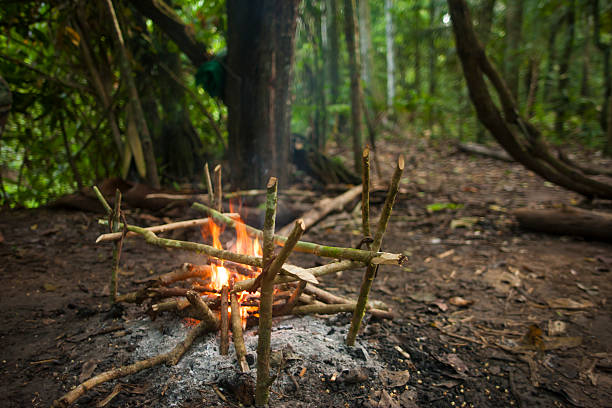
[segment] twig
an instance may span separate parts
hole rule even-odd
[[[292,314],[296,315],[319,314],[335,314],[343,312],[355,312],[357,303],[353,302],[352,303],[334,304],[314,304],[294,307],[291,312]],[[368,310],[369,313],[378,318],[393,319],[395,315],[391,312],[373,308]]]
[[[308,283],[304,281],[300,281],[298,285],[292,293],[291,295],[282,307],[278,309],[274,310],[274,316],[286,315],[291,313],[291,311],[295,306],[300,299],[303,291],[307,284]]]
[[[324,257],[357,261],[366,264],[394,264],[399,265],[403,263],[407,260],[407,256],[400,254],[394,254],[383,252],[360,250],[352,248],[346,248],[321,245],[304,241],[299,241],[294,248],[298,252],[302,252],[309,253]],[[198,210],[208,213],[214,220],[235,228],[237,221],[225,216],[219,212],[200,203],[194,203],[192,207]],[[262,231],[248,225],[244,224],[246,230],[248,234],[262,239],[263,235]],[[274,242],[279,245],[284,245],[288,238],[278,235],[274,235]]]
[[[196,265],[189,263],[184,263],[181,267],[175,270],[162,275],[157,278],[157,280],[161,285],[166,286],[175,282],[185,280],[191,278],[210,276],[212,272],[211,266],[207,265]]]
[[[362,198],[361,202],[362,212],[362,231],[364,237],[370,237],[369,210],[369,195],[370,173],[369,148],[367,147],[363,150],[362,159]]]
[[[202,301],[203,307],[200,305],[204,311],[208,310],[213,319],[209,320],[203,320],[194,328],[188,333],[184,340],[180,342],[170,351],[145,360],[104,372],[82,383],[59,399],[53,402],[53,407],[68,407],[89,390],[103,383],[119,378],[134,374],[148,368],[164,363],[168,365],[176,365],[184,354],[190,347],[196,338],[208,332],[218,328],[218,323],[206,305]]]
[[[118,287],[118,272],[123,239],[127,231],[122,231],[120,241],[114,244],[113,251],[113,267],[111,272],[110,287],[110,298],[111,304],[116,302]],[[116,189],[115,196],[114,207],[113,211],[109,215],[109,225],[112,233],[119,233],[120,228],[121,206],[121,193],[119,189]]]
[[[227,355],[229,348],[229,327],[228,304],[228,299],[229,289],[227,285],[223,285],[221,293],[220,318],[221,316],[220,333],[220,346],[219,350],[221,355]]]
[[[266,210],[264,222],[263,239],[263,248],[262,246],[264,268],[260,276],[254,280],[254,285],[261,284],[259,313],[260,317],[259,322],[259,328],[257,354],[257,370],[255,399],[258,406],[267,405],[269,397],[270,375],[269,371],[271,328],[271,323],[273,311],[273,300],[274,281],[275,275],[272,275],[271,267],[270,263],[273,257],[274,249],[274,240],[275,224],[277,204],[277,178],[271,177],[268,182],[267,186],[266,203]]]
[[[204,171],[205,173],[205,179],[208,193],[209,201],[209,205],[214,205],[214,192],[211,178],[209,169],[208,162],[206,162]]]
[[[363,263],[345,260],[345,261],[331,263],[317,267],[306,269],[306,271],[310,272],[313,276],[317,277],[346,270],[355,269],[363,266]],[[253,286],[255,279],[249,279],[237,282],[236,282],[233,289],[234,292],[239,292],[247,290]],[[274,281],[275,285],[285,283],[294,282],[300,280],[296,277],[283,275],[284,276],[277,276]]]
[[[155,233],[159,233],[188,227],[197,226],[207,225],[209,221],[209,218],[202,218],[198,219],[176,222],[155,226],[145,228],[145,229]],[[100,235],[96,240],[96,243],[111,241],[115,241],[120,239],[122,234],[120,231],[116,233],[109,233]],[[139,235],[133,232],[129,232],[126,237],[130,237]]]
[[[102,205],[107,215],[109,215],[113,212],[110,206],[100,191],[97,186],[93,186],[93,189],[98,199]]]
[[[397,162],[397,166],[392,178],[391,183],[379,221],[372,245],[372,250],[377,251],[381,248],[382,239],[385,232],[398,191],[400,182],[404,167],[404,159],[400,156]],[[357,334],[364,316],[370,290],[378,268],[371,263],[367,268],[362,283],[359,296],[357,302],[357,306],[354,312],[346,342],[347,346],[354,346]]]
[[[249,367],[246,358],[246,347],[245,347],[242,329],[242,325],[240,311],[240,306],[236,298],[236,294],[232,292],[230,295],[231,313],[232,332],[233,342],[239,364],[242,372],[245,373],[249,371]]]
[[[215,189],[215,207],[219,212],[223,212],[222,205],[222,168],[219,163],[214,169]]]
[[[280,253],[275,257],[269,269],[262,272],[264,275],[261,285],[259,305],[259,338],[257,344],[257,380],[255,390],[255,402],[259,407],[268,404],[269,392],[271,383],[270,372],[270,340],[272,328],[272,305],[274,302],[274,279],[289,256],[291,252],[306,229],[302,220],[297,220],[293,229]]]

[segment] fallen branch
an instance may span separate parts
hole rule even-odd
[[[316,304],[294,307],[291,312],[292,314],[297,315],[320,314],[335,314],[343,312],[355,312],[357,303],[332,304]],[[393,319],[394,315],[392,312],[378,309],[371,309],[367,312],[378,318]]]
[[[197,219],[177,222],[156,226],[149,227],[145,228],[145,229],[154,233],[159,233],[189,227],[207,225],[209,221],[209,218],[203,218],[201,219]],[[96,243],[111,241],[115,241],[120,239],[122,234],[120,231],[116,233],[109,233],[100,235],[96,240]],[[133,237],[139,234],[132,232],[128,232],[127,237]],[[228,214],[228,216],[238,216],[238,214]]]
[[[194,328],[188,333],[184,340],[180,342],[170,351],[145,360],[142,360],[130,365],[119,367],[102,373],[82,383],[59,399],[54,401],[52,407],[68,407],[89,390],[96,386],[109,381],[137,373],[141,371],[164,363],[168,365],[175,365],[179,362],[181,358],[190,347],[196,338],[208,332],[218,328],[218,321],[210,311],[206,305],[202,302],[199,306],[204,312],[208,309],[208,313],[203,313],[213,317],[207,320],[203,320]]]
[[[612,214],[581,209],[576,207],[565,206],[558,209],[538,209],[522,208],[514,210],[512,213],[517,219],[522,227],[538,231],[549,233],[567,235],[576,235],[606,241],[612,241]]]
[[[334,198],[325,198],[314,204],[310,210],[298,217],[303,220],[306,228],[307,229],[311,227],[329,214],[334,211],[340,210],[357,197],[358,197],[362,190],[361,186],[357,186]],[[281,236],[286,236],[291,230],[294,222],[290,223],[277,231],[277,234]]]
[[[503,161],[510,162],[515,162],[504,150],[491,148],[483,145],[467,142],[469,143],[458,143],[457,148],[458,150],[466,153],[482,155],[483,156],[492,158]]]

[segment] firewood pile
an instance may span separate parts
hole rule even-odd
[[[270,386],[275,378],[270,373],[270,342],[273,317],[287,315],[354,313],[346,341],[347,345],[353,346],[366,311],[380,318],[393,318],[392,312],[367,301],[379,264],[401,265],[407,261],[406,256],[379,251],[398,190],[404,163],[400,156],[393,175],[381,215],[374,233],[370,233],[369,208],[369,153],[366,148],[363,155],[363,180],[361,192],[363,239],[359,248],[346,248],[322,245],[299,240],[303,233],[317,219],[309,214],[295,221],[286,236],[275,234],[277,194],[277,180],[273,176],[268,183],[266,193],[266,213],[263,231],[243,223],[238,214],[221,212],[222,204],[221,170],[219,165],[214,172],[214,189],[209,175],[209,206],[195,202],[192,207],[207,214],[205,218],[147,228],[128,225],[120,210],[121,196],[117,190],[113,209],[98,190],[94,188],[108,215],[108,219],[99,221],[108,226],[110,232],[97,238],[97,242],[113,242],[113,266],[111,272],[111,303],[146,303],[148,313],[153,319],[160,313],[174,312],[179,316],[193,319],[194,326],[183,340],[168,352],[102,373],[84,382],[53,403],[56,408],[69,406],[93,387],[114,379],[127,376],[160,364],[175,365],[198,337],[211,332],[219,332],[219,353],[228,354],[230,335],[236,352],[237,368],[244,373],[249,371],[242,332],[247,326],[258,325],[257,368],[254,398],[257,406],[267,405]],[[122,247],[127,236],[140,236],[149,244],[160,247],[187,250],[203,255],[207,259],[205,264],[186,263],[172,271],[140,282],[142,288],[126,294],[118,294],[118,272]],[[358,299],[354,301],[333,294],[319,287],[318,278],[324,275],[362,267],[366,269]],[[197,225],[212,238],[212,245],[162,238],[155,233]],[[330,263],[312,268],[303,268],[286,262],[293,250],[335,260]],[[221,226],[236,229],[236,240],[230,249],[224,249],[219,239]]]

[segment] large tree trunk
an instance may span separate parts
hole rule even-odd
[[[227,40],[228,45],[225,99],[228,109],[229,152],[232,185],[237,188],[253,188],[262,186],[271,175],[286,183],[289,154],[289,137],[290,115],[289,84],[291,79],[295,44],[295,29],[299,0],[227,0],[228,25]]]
[[[551,155],[539,132],[534,126],[519,115],[516,103],[506,84],[488,58],[476,36],[465,0],[448,0],[457,49],[472,101],[481,122],[512,157],[528,168],[551,182],[589,197],[612,198],[612,186],[603,182],[588,177],[578,170],[558,160]],[[501,111],[493,99],[486,81],[485,74],[496,92],[501,107]]]
[[[351,130],[355,173],[361,173],[362,141],[362,121],[361,114],[363,95],[359,76],[360,74],[359,47],[358,42],[359,37],[357,24],[356,23],[355,0],[344,0],[345,34],[349,58],[349,65],[351,81]]]

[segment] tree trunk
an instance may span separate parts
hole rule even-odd
[[[514,99],[518,101],[520,60],[519,59],[519,49],[521,44],[523,16],[523,0],[507,0],[506,21],[506,45],[504,58],[505,68],[505,77],[510,91],[513,95]]]
[[[393,110],[393,103],[395,96],[395,64],[394,60],[393,33],[394,29],[391,11],[392,7],[392,0],[385,0],[384,7],[385,21],[386,53],[387,71],[387,108],[391,113]]]
[[[472,102],[480,120],[502,146],[513,158],[544,178],[556,184],[589,197],[612,198],[612,186],[586,176],[578,170],[560,161],[551,155],[539,132],[534,126],[519,115],[516,103],[505,83],[485,53],[483,48],[476,36],[465,0],[448,0],[458,55],[460,59]],[[486,75],[496,93],[502,110],[497,106],[492,97],[484,77]]]
[[[373,60],[372,55],[373,49],[371,33],[370,8],[368,0],[358,0],[358,10],[359,16],[358,20],[359,26],[361,62],[361,76],[365,86],[366,90],[370,92],[374,91],[372,79],[373,68]]]
[[[608,156],[612,156],[612,86],[611,53],[612,45],[604,43],[601,38],[601,26],[600,17],[599,0],[591,0],[592,11],[594,20],[594,40],[595,44],[602,54],[603,62],[604,92],[600,117],[600,124],[602,129],[607,135],[607,141],[603,152]]]
[[[477,14],[477,21],[478,25],[477,30],[478,37],[485,48],[489,40],[493,19],[496,0],[484,0],[480,5]],[[481,123],[477,121],[477,131],[476,141],[481,144],[484,143],[487,135],[486,130]]]
[[[340,48],[339,40],[340,36],[338,28],[338,9],[337,0],[329,0],[327,11],[328,31],[327,29],[329,47],[328,58],[329,76],[331,103],[334,104],[338,102],[339,96],[339,89],[340,81],[339,72]]]
[[[572,53],[574,44],[575,32],[575,1],[571,0],[569,6],[566,16],[567,29],[568,31],[561,60],[559,66],[559,70],[557,95],[557,105],[555,123],[555,131],[558,136],[563,136],[569,102],[568,87],[570,79],[569,74]]]
[[[434,97],[436,89],[436,67],[437,51],[435,45],[435,38],[434,33],[436,13],[436,5],[434,0],[430,0],[429,5],[429,68],[428,89],[429,97],[430,99]],[[428,127],[433,134],[433,104],[430,103],[428,110]]]
[[[354,168],[356,173],[361,173],[362,139],[362,121],[361,114],[363,95],[359,76],[360,72],[359,49],[358,41],[359,37],[358,28],[356,24],[355,4],[355,0],[344,0],[345,33],[346,41],[349,57],[349,64],[351,83],[351,130],[353,150]]]
[[[542,98],[543,103],[549,103],[551,91],[555,76],[555,66],[557,57],[556,50],[556,39],[563,20],[563,18],[552,20],[547,46],[548,56],[544,76],[544,84]]]
[[[227,38],[228,47],[225,98],[228,109],[229,155],[231,165],[231,178],[233,187],[248,189],[262,186],[270,176],[276,176],[285,184],[288,180],[290,113],[289,84],[291,79],[295,44],[295,30],[299,0],[227,0],[228,25]]]

